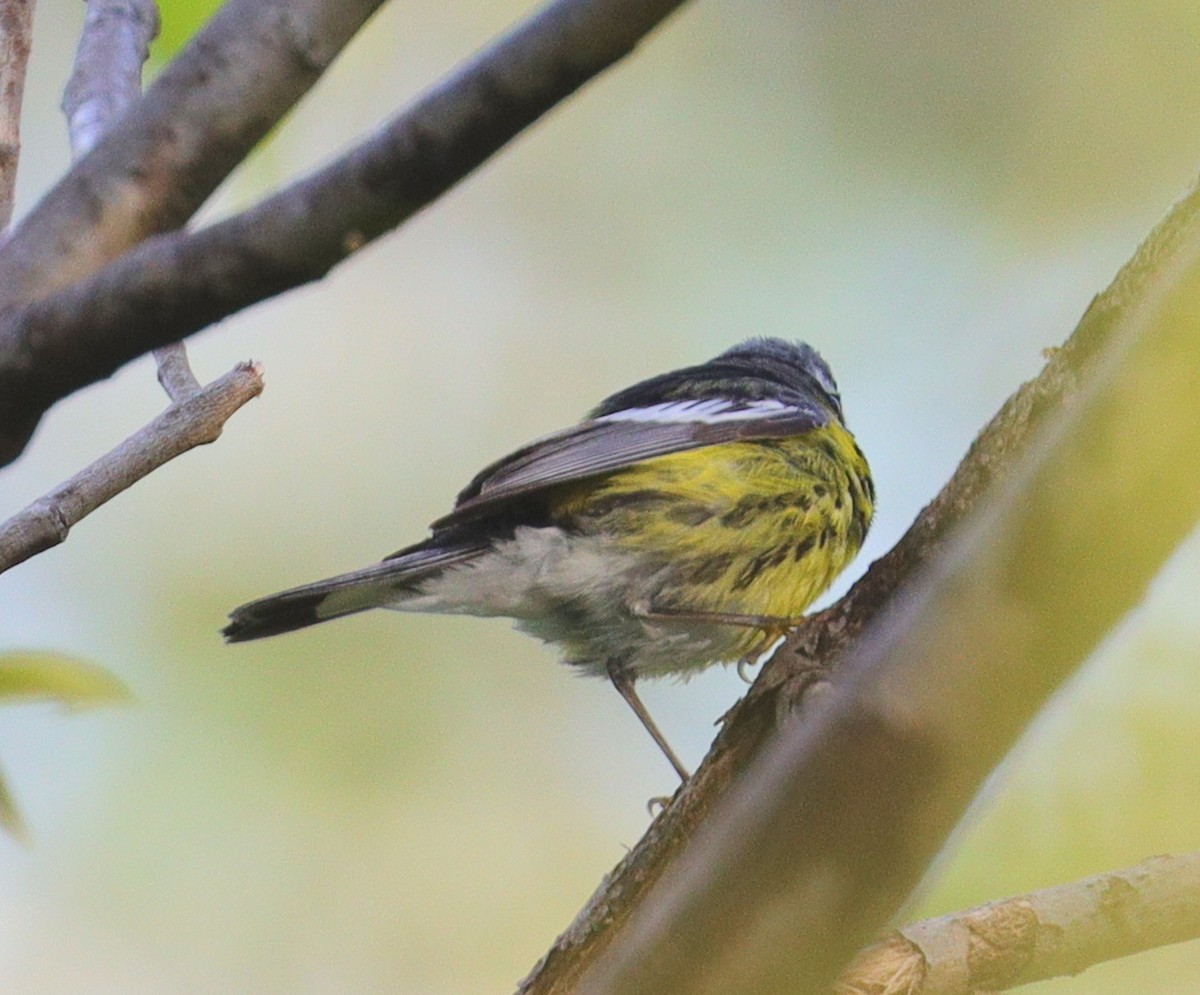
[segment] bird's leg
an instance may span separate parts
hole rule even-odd
[[[634,690],[634,675],[614,661],[609,661],[606,666],[608,675],[613,685],[629,705],[645,728],[657,744],[683,782],[687,782],[691,776],[667,742]]]
[[[634,607],[633,612],[640,619],[657,622],[698,623],[761,629],[763,638],[737,662],[737,671],[742,680],[749,684],[753,681],[748,675],[748,668],[760,659],[766,651],[801,620],[775,616],[654,607],[640,605]]]

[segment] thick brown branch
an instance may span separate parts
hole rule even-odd
[[[1119,332],[1128,343],[1131,317],[1158,297],[1160,286],[1200,236],[1200,195],[1193,191],[1152,234],[1106,292],[1094,301],[1065,348],[1055,351],[1042,374],[1017,392],[983,431],[947,485],[890,553],[876,562],[846,598],[802,627],[774,657],[746,698],[731,713],[711,753],[675,801],[606,881],[521,987],[521,992],[575,992],[583,973],[615,941],[635,945],[625,954],[636,959],[639,939],[656,950],[663,933],[630,927],[633,914],[718,807],[725,805],[786,718],[797,713],[810,686],[832,670],[836,672],[864,629],[898,599],[914,612],[913,596],[896,597],[907,586],[910,593],[938,556],[948,555],[947,538],[990,497],[1016,485],[1017,471],[1034,440],[1052,435],[1051,423],[1081,406],[1081,383],[1091,375]],[[949,685],[962,692],[962,681],[986,690],[992,707],[1011,699],[1016,710],[1036,707],[1023,695],[1044,693],[1142,592],[1143,585],[1194,518],[1195,508],[1164,503],[1168,496],[1196,494],[1195,444],[1178,437],[1198,424],[1185,410],[1197,400],[1191,389],[1169,399],[1183,407],[1168,436],[1160,432],[1165,412],[1145,408],[1147,400],[1168,403],[1163,387],[1194,366],[1196,343],[1183,341],[1167,365],[1163,385],[1147,385],[1145,395],[1121,401],[1140,416],[1127,424],[1146,433],[1143,438],[1120,437],[1133,450],[1127,463],[1063,483],[1027,479],[1018,500],[1031,514],[1046,497],[1070,505],[1083,485],[1108,498],[1109,505],[1078,504],[1084,520],[1064,548],[1048,545],[1040,532],[1031,543],[1010,538],[1007,547],[994,552],[1027,566],[1024,575],[1052,615],[1043,624],[1043,634],[1074,637],[1067,665],[1060,657],[1052,670],[1032,673],[1045,659],[1006,659],[1025,627],[979,637],[980,661],[991,660],[995,667],[980,674],[959,673]],[[738,854],[753,853],[755,835],[785,829],[792,874],[808,873],[818,858],[840,843],[875,841],[880,855],[847,872],[844,884],[861,882],[861,870],[884,858],[877,884],[891,896],[862,902],[848,921],[867,921],[900,892],[923,857],[909,852],[910,865],[891,849],[905,826],[900,814],[919,804],[927,778],[944,768],[944,757],[932,765],[917,741],[880,739],[881,732],[852,722],[841,729],[850,739],[835,746],[824,740],[829,761],[843,770],[824,771],[850,795],[832,797],[809,782],[757,790],[765,819],[740,836],[716,829]],[[751,909],[734,912],[719,898],[712,908],[724,912],[718,940],[704,933],[710,945],[699,955],[687,927],[658,910],[658,925],[673,924],[677,951],[688,951],[700,971],[725,944],[752,943],[739,916],[754,917]],[[825,943],[830,922],[842,929],[844,917],[817,903],[816,923],[804,916],[815,976],[832,977],[839,957],[849,957],[844,935]],[[936,714],[957,712],[953,699],[928,702],[922,694],[939,695],[943,685],[918,677],[891,692],[898,703],[915,697],[914,708],[924,701]],[[744,888],[722,879],[732,894],[757,906],[772,906],[778,899],[776,887],[789,877],[774,868],[762,893],[749,899]],[[1154,526],[1149,537],[1127,526],[1127,505],[1116,488],[1144,489],[1141,523]],[[976,776],[997,758],[1021,720],[987,748],[967,729],[968,743],[978,745]],[[725,851],[688,860],[692,873],[704,877],[699,865],[726,870],[740,866],[738,858]],[[1156,439],[1155,452],[1186,455],[1151,468],[1141,467],[1149,438]],[[773,793],[807,808],[783,816],[762,798]],[[1095,583],[1100,575],[1119,581],[1121,587],[1096,598],[1081,580]],[[820,828],[812,824],[824,806],[845,824]],[[682,988],[648,982],[643,990],[684,991],[691,967],[680,971]],[[857,840],[850,828],[856,816],[878,823]],[[1003,598],[974,606],[989,616],[1005,611]],[[948,633],[961,632],[967,616],[939,621]],[[833,735],[811,719],[804,726],[807,735]],[[1109,439],[1118,422],[1097,427],[1095,438]],[[1078,461],[1064,453],[1057,467],[1078,469]],[[1183,320],[1174,326],[1186,334],[1200,326]],[[961,804],[973,781],[959,782]],[[872,745],[882,748],[872,760],[862,755]],[[936,834],[913,836],[930,847]],[[797,940],[777,948],[795,954]],[[822,707],[810,694],[808,712]],[[633,990],[616,981],[607,990]],[[752,982],[729,990],[755,990]],[[971,557],[965,546],[955,555]],[[814,744],[809,761],[821,753]],[[793,934],[802,916],[795,913]],[[1056,611],[1072,622],[1065,626]]]
[[[72,72],[64,93],[63,109],[67,117],[72,153],[77,158],[91,150],[114,118],[140,98],[142,67],[148,57],[150,44],[157,35],[159,28],[158,10],[154,0],[88,0],[85,21]]]
[[[216,441],[230,416],[263,390],[261,371],[259,365],[245,362],[201,390],[175,404],[127,440],[52,491],[0,525],[0,573],[64,541],[71,527],[92,511],[173,458],[197,446]]]
[[[17,170],[20,148],[20,122],[26,71],[31,48],[32,23],[36,0],[0,0],[0,232],[7,227],[12,217]]]
[[[836,985],[837,995],[975,995],[1080,972],[1099,963],[1162,946],[1200,938],[1200,851],[1183,855],[1154,857],[1132,868],[1100,875],[909,925],[862,952]]]
[[[452,186],[562,99],[626,53],[682,0],[557,0],[475,58],[350,153],[246,212],[202,231],[153,238],[89,279],[0,322],[0,462],[14,459],[43,411],[62,396],[105,376],[143,352],[184,336],[256,302],[318,278],[351,253],[408,218]]]
[[[11,309],[86,276],[149,235],[182,226],[224,178],[313,83],[382,0],[230,0],[156,80],[136,107],[116,121],[96,146],[35,207],[0,250],[0,311]]]

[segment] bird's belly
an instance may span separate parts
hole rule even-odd
[[[606,536],[571,534],[555,527],[517,527],[512,539],[497,542],[492,550],[467,563],[449,569],[425,581],[420,588],[388,606],[400,610],[515,618],[518,628],[559,647],[567,663],[603,677],[609,660],[616,660],[640,675],[682,672],[720,660],[738,660],[747,632],[716,625],[667,625],[638,617],[638,606],[648,604],[670,579],[671,567],[648,559]]]

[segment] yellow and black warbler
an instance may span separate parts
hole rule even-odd
[[[633,682],[643,676],[687,674],[713,663],[737,661],[759,654],[791,626],[858,552],[873,516],[874,491],[868,465],[843,421],[840,397],[830,369],[811,346],[764,338],[748,340],[705,363],[650,378],[605,399],[576,426],[533,442],[483,469],[459,495],[453,511],[432,524],[432,536],[366,568],[265,597],[235,609],[223,634],[232,642],[269,636],[371,608],[513,617],[521,629],[561,647],[566,663],[611,680],[684,780],[688,775],[637,697]]]

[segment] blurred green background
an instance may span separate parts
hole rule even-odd
[[[1200,158],[1200,11],[1189,2],[720,3],[702,0],[435,206],[322,282],[233,319],[193,340],[193,364],[208,379],[250,355],[265,363],[268,392],[233,419],[220,443],[181,458],[78,526],[67,544],[0,578],[0,649],[73,653],[115,671],[138,695],[135,707],[68,717],[41,706],[0,711],[0,761],[32,833],[29,846],[0,837],[0,979],[11,992],[505,992],[527,971],[646,825],[645,799],[674,788],[673,775],[612,689],[558,668],[552,651],[496,622],[374,613],[262,644],[225,648],[216,634],[229,607],[266,592],[367,563],[419,537],[478,466],[529,438],[568,423],[603,395],[646,375],[702,360],[751,333],[802,337],[819,346],[839,377],[850,423],[871,459],[881,496],[879,519],[852,576],[888,548],[947,477],[980,426],[1070,327],[1192,177]],[[1145,605],[1064,690],[997,774],[910,913],[936,913],[1200,845],[1197,717],[1200,550],[1192,541],[1163,574]],[[205,213],[226,214],[337,152],[529,8],[514,3],[467,1],[389,5]],[[23,460],[0,477],[4,509],[15,510],[144,423],[164,406],[148,360],[56,407]],[[58,105],[83,5],[41,4],[27,96],[18,210],[25,210],[64,168],[68,151]],[[685,759],[695,764],[742,685],[732,672],[712,671],[686,685],[646,685],[647,703]],[[1193,944],[1141,956],[1030,992],[1196,992],[1200,952]],[[162,58],[203,18],[202,6],[165,1]]]

